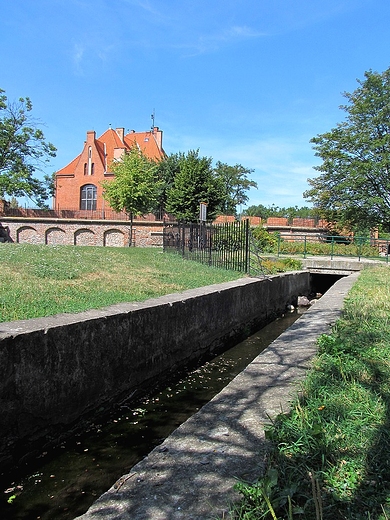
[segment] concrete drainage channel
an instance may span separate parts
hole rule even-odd
[[[142,302],[117,304],[103,309],[0,324],[0,432],[0,466],[4,472],[33,455],[86,429],[88,422],[109,411],[132,395],[137,398],[170,380],[184,369],[229,348],[281,315],[289,304],[310,290],[310,272],[299,271],[262,279],[244,278],[231,282],[185,291]]]
[[[297,388],[297,384],[304,376],[316,351],[316,340],[322,333],[328,333],[340,315],[344,299],[359,274],[355,273],[337,281],[320,300],[261,354],[223,390],[198,412],[179,427],[159,446],[154,449],[146,458],[136,465],[92,505],[88,512],[78,518],[82,520],[126,520],[173,520],[177,519],[198,520],[228,518],[229,504],[238,499],[234,486],[237,479],[250,480],[260,475],[265,460],[267,445],[264,434],[264,426],[280,412],[288,410],[290,398]]]
[[[286,387],[302,375],[315,350],[315,342],[318,335],[327,330],[339,314],[344,295],[354,280],[355,275],[340,280],[307,313],[275,342],[198,413],[181,426],[146,458],[125,475],[80,518],[145,519],[197,518],[202,519],[225,515],[229,502],[235,498],[233,487],[236,477],[246,479],[259,474],[264,457],[258,451],[265,453],[266,447],[263,436],[263,424],[267,416],[278,412],[286,397]],[[234,341],[241,332],[242,325],[249,324],[258,328],[259,320],[268,322],[307,288],[309,279],[317,287],[324,276],[292,273],[265,280],[241,280],[235,285],[230,283],[166,297],[150,304],[139,304],[88,313],[77,320],[71,316],[65,317],[65,334],[59,319],[33,320],[23,323],[3,324],[0,332],[4,375],[0,381],[6,389],[13,388],[7,363],[14,363],[14,372],[19,376],[18,383],[32,391],[37,391],[30,383],[39,384],[36,370],[25,371],[27,361],[41,359],[55,361],[67,362],[64,338],[66,334],[69,345],[76,346],[72,339],[82,330],[92,330],[94,338],[105,344],[99,331],[108,332],[111,318],[124,338],[129,322],[133,336],[136,324],[140,331],[145,327],[141,311],[151,312],[154,319],[161,314],[164,318],[171,307],[183,322],[183,312],[191,316],[195,311],[215,327],[223,309],[223,320],[218,322],[218,331],[208,328],[204,343],[211,353],[223,340]],[[25,354],[20,357],[26,378],[33,374],[33,381],[24,381],[15,362],[19,359],[18,349]],[[7,415],[14,403],[10,400],[1,420],[7,427]],[[18,417],[25,418],[21,400],[15,404]],[[326,303],[335,290],[339,286],[338,298],[332,300],[329,309]],[[83,334],[84,346],[89,353],[93,344],[88,344],[88,335]],[[184,320],[183,332],[193,333],[188,320]],[[78,369],[84,368],[77,350]],[[235,331],[234,337],[228,332],[233,324]],[[155,370],[157,360],[152,361],[151,369]],[[26,404],[33,403],[34,396],[30,396]],[[43,373],[46,379],[51,376],[47,371]],[[210,304],[206,309],[199,302]],[[183,344],[183,335],[177,341]],[[2,389],[0,395],[8,394]],[[20,425],[26,426],[24,419]]]
[[[9,491],[0,498],[15,497],[10,505],[0,500],[0,518],[11,520],[35,519],[39,516],[43,520],[69,520],[86,512],[89,506],[122,475],[146,456],[181,424],[195,413],[215,396],[261,352],[296,320],[305,309],[301,308],[294,312],[288,312],[248,338],[198,367],[186,372],[162,390],[147,396],[138,402],[124,403],[103,421],[91,425],[90,430],[64,443],[40,457],[20,474],[6,480],[2,489]]]

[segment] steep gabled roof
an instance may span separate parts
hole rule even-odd
[[[110,128],[104,132],[97,140],[104,148],[105,143],[106,149],[107,159],[111,162],[114,157],[114,149],[119,148],[126,149],[126,145],[120,138],[116,131]]]
[[[72,160],[69,164],[64,167],[56,172],[57,175],[66,175],[73,174],[76,168],[81,156],[81,154],[79,154],[76,158]]]
[[[152,159],[160,160],[164,158],[165,154],[162,148],[158,144],[156,137],[153,131],[149,131],[145,132],[130,132],[123,138],[128,148],[132,147],[136,144],[142,152],[143,154]]]
[[[165,157],[165,153],[162,147],[162,132],[156,127],[151,130],[144,132],[136,132],[132,131],[124,136],[124,129],[119,129],[115,130],[110,128],[103,133],[99,138],[95,138],[95,133],[92,131],[87,132],[87,140],[84,144],[83,151],[67,165],[61,169],[57,171],[57,175],[69,175],[74,174],[88,143],[95,146],[105,171],[110,169],[110,165],[115,157],[115,150],[127,150],[136,145],[147,157],[157,160],[161,160]]]

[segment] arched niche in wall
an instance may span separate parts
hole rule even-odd
[[[22,226],[18,228],[16,233],[17,237],[17,243],[42,244],[44,244],[44,239],[33,226]]]
[[[90,229],[86,228],[82,228],[77,230],[74,234],[74,245],[93,246],[98,245],[96,242],[96,236],[94,232]]]
[[[104,244],[102,245],[109,247],[124,247],[125,243],[125,236],[123,232],[117,229],[110,229],[106,231],[105,231],[103,239]]]
[[[65,230],[62,229],[58,227],[54,227],[52,228],[48,228],[45,233],[45,243],[48,245],[64,245],[71,244],[70,240],[68,240],[66,234]]]

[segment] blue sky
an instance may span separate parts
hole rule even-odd
[[[148,130],[152,124],[151,113],[155,112],[155,124],[164,132],[163,145],[167,154],[199,148],[200,154],[231,165],[238,163],[255,170],[252,177],[258,184],[258,190],[251,190],[249,204],[276,205],[280,207],[310,205],[301,195],[308,188],[307,179],[318,175],[312,167],[319,163],[309,142],[312,137],[332,128],[345,117],[339,106],[345,102],[341,92],[354,90],[368,69],[381,72],[390,66],[390,2],[386,0],[14,0],[3,2],[0,24],[1,62],[1,86],[11,101],[27,95],[32,99],[34,116],[42,121],[45,135],[59,150],[46,173],[51,173],[67,164],[81,151],[87,130],[95,130],[100,136],[110,125],[138,131]]]

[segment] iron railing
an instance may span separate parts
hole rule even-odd
[[[12,217],[37,218],[48,218],[71,219],[104,220],[115,220],[126,221],[130,218],[128,214],[124,212],[116,212],[110,209],[108,210],[104,209],[82,210],[74,208],[66,209],[50,209],[28,208],[4,208],[3,216]],[[165,213],[159,210],[155,213],[151,213],[140,216],[134,216],[135,221],[162,221]]]
[[[165,252],[177,252],[184,258],[194,260],[212,266],[226,268],[253,275],[263,274],[263,262],[266,258],[287,256],[294,257],[322,256],[331,258],[344,256],[348,257],[365,258],[389,261],[390,247],[390,239],[346,236],[338,236],[319,234],[304,234],[278,233],[276,246],[262,248],[251,232],[249,222],[245,220],[240,222],[233,222],[221,224],[184,224],[169,222],[164,222],[163,231],[163,247]]]
[[[333,258],[336,257],[354,257],[359,259],[364,258],[384,260],[388,263],[390,250],[390,240],[386,238],[381,238],[350,236],[342,236],[326,235],[278,233],[277,248],[277,256],[287,255],[290,256],[301,256],[305,258],[308,256],[321,256]]]
[[[249,248],[249,224],[247,220],[240,222],[233,222],[215,225],[202,223],[196,223],[184,224],[180,223],[164,222],[163,235],[163,247],[165,252],[172,252],[179,253],[184,258],[194,260],[211,266],[224,268],[246,273],[249,273],[249,259],[250,255]]]

